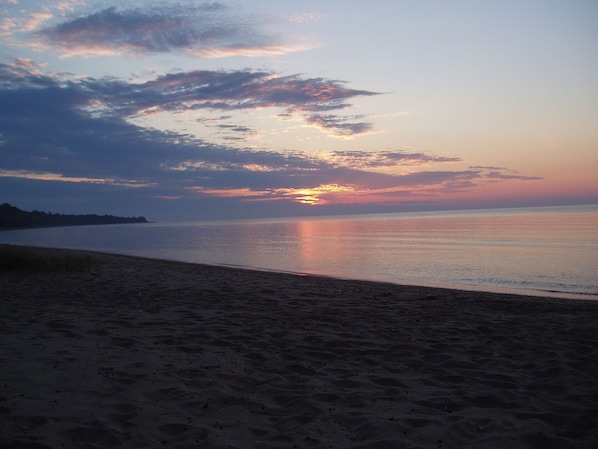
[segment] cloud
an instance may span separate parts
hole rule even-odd
[[[235,140],[242,141],[259,134],[257,130],[244,125],[229,123],[233,116],[227,115],[225,116],[206,118],[202,118],[191,120],[194,122],[199,123],[208,128],[216,129],[218,134],[222,135],[224,140]]]
[[[379,95],[375,92],[347,88],[343,81],[320,78],[304,78],[299,75],[280,76],[272,72],[243,70],[235,71],[193,71],[161,76],[142,85],[136,86],[136,92],[142,93],[151,104],[144,106],[142,102],[133,103],[133,107],[138,106],[138,110],[149,107],[158,107],[164,110],[176,111],[205,108],[228,110],[273,107],[286,108],[289,112],[322,111],[343,109],[351,106],[345,101],[353,97]]]
[[[140,183],[150,179],[165,179],[188,178],[190,174],[216,184],[213,167],[220,167],[224,171],[254,172],[257,165],[275,170],[291,166],[298,171],[317,168],[311,159],[298,154],[284,154],[266,151],[246,151],[215,145],[184,135],[143,128],[126,122],[127,114],[98,113],[91,105],[101,97],[101,103],[110,103],[117,92],[125,94],[122,83],[88,80],[82,81],[63,80],[58,77],[39,75],[37,66],[29,61],[23,60],[11,65],[0,64],[0,135],[0,156],[5,170],[52,173],[67,177],[97,179],[137,179]],[[237,127],[234,132],[247,132],[247,128]],[[26,177],[14,172],[15,176]]]
[[[65,57],[133,54],[139,56],[155,53],[182,52],[205,58],[232,56],[252,56],[275,55],[311,48],[313,44],[298,40],[291,42],[279,36],[266,34],[261,30],[264,25],[262,21],[251,16],[238,14],[226,5],[217,2],[196,4],[156,5],[139,9],[111,7],[43,29],[36,33],[37,44],[59,49]]]
[[[24,23],[22,31],[33,31],[37,29],[45,22],[53,18],[53,14],[46,12],[40,12],[38,13],[32,13],[27,21]]]
[[[120,199],[143,192],[157,198],[221,198],[243,202],[277,201],[316,205],[328,204],[393,203],[405,198],[434,198],[443,193],[469,191],[481,183],[535,180],[500,167],[471,167],[465,170],[421,170],[423,166],[463,162],[458,158],[432,155],[416,151],[338,151],[326,154],[241,149],[212,143],[183,134],[141,127],[127,121],[131,114],[140,114],[149,108],[163,108],[169,111],[187,110],[211,104],[222,104],[221,109],[247,108],[265,104],[293,111],[295,107],[307,104],[314,109],[321,103],[325,109],[336,102],[343,102],[355,92],[334,81],[304,79],[296,76],[285,78],[262,72],[195,72],[164,76],[143,84],[132,84],[113,79],[74,79],[40,73],[43,67],[23,58],[11,64],[0,64],[0,159],[2,163],[0,178],[4,190],[10,181],[26,191],[22,183],[42,183],[73,186],[72,196],[84,186],[108,189]],[[250,133],[251,129],[231,122],[232,116],[222,114],[213,124],[219,130],[241,134]],[[304,92],[286,92],[287,82],[305,87]],[[390,167],[402,167],[406,173],[395,174],[378,170]]]
[[[340,116],[316,114],[308,114],[305,118],[308,123],[329,132],[338,137],[346,137],[361,134],[365,134],[371,132],[373,128],[371,123],[361,121],[355,122],[350,122],[351,118],[347,118]],[[362,118],[358,116],[352,118]]]
[[[503,180],[538,180],[543,178],[536,177],[532,177],[519,175],[517,171],[509,168],[497,166],[471,166],[470,169],[486,173],[485,174],[484,177],[490,179],[494,181]]]
[[[195,71],[176,74],[169,74],[135,87],[135,92],[119,92],[109,103],[119,106],[118,98],[122,98],[120,105],[127,114],[131,115],[162,111],[178,112],[201,109],[235,110],[265,108],[283,108],[285,115],[299,114],[310,124],[338,136],[352,136],[371,132],[372,124],[364,121],[352,122],[353,117],[343,117],[332,115],[319,115],[310,112],[342,110],[352,105],[346,101],[354,97],[379,95],[375,92],[347,88],[342,81],[319,78],[304,78],[298,75],[280,76],[271,72],[244,71]]]
[[[297,114],[305,119],[308,123],[339,136],[353,136],[370,132],[373,126],[366,122],[351,122],[349,118],[337,117],[329,114],[319,120],[314,120],[314,115],[302,111],[331,111],[348,107],[347,101],[352,97],[378,95],[374,92],[347,88],[342,81],[319,78],[303,78],[299,75],[281,76],[271,72],[255,72],[247,70],[229,71],[194,71],[164,75],[141,84],[135,84],[112,78],[97,79],[91,78],[70,80],[53,75],[42,75],[39,67],[29,60],[18,60],[14,64],[0,64],[0,76],[14,87],[26,85],[44,87],[55,84],[62,86],[70,82],[69,89],[81,100],[80,108],[87,108],[95,113],[125,118],[155,114],[163,112],[178,113],[203,109],[231,111],[264,108],[282,108],[286,114]]]
[[[10,89],[14,87],[18,88],[25,85],[29,85],[42,87],[55,84],[55,77],[43,73],[44,64],[40,64],[30,59],[24,58],[17,58],[10,64],[0,64],[0,79],[5,82],[5,89]]]
[[[154,185],[150,183],[142,183],[132,180],[105,178],[97,178],[75,177],[67,176],[57,173],[43,172],[39,172],[23,170],[8,170],[0,169],[0,178],[14,178],[34,180],[51,181],[74,183],[103,184],[107,185],[122,186],[131,188],[146,187]]]
[[[241,125],[225,124],[219,124],[214,126],[221,131],[219,133],[224,135],[222,138],[229,141],[244,141],[248,138],[257,135],[258,133],[256,130],[246,126]]]
[[[365,169],[372,168],[391,167],[402,166],[402,167],[434,163],[462,162],[462,158],[431,155],[420,152],[390,151],[369,152],[363,151],[335,151],[329,157],[337,164],[348,167]]]
[[[448,193],[463,193],[471,190],[481,183],[504,180],[501,175],[472,170],[450,171],[424,171],[401,175],[393,175],[349,169],[341,167],[331,167],[324,164],[316,171],[305,170],[301,173],[295,172],[291,175],[293,181],[285,183],[282,178],[276,183],[268,183],[253,187],[247,187],[247,183],[242,182],[236,185],[229,185],[217,188],[198,185],[190,188],[192,191],[222,198],[235,198],[239,200],[252,202],[277,201],[292,201],[303,204],[316,205],[345,204],[395,204],[406,199],[413,200],[417,199],[430,200]],[[541,179],[534,177],[521,177],[517,180],[528,181]]]

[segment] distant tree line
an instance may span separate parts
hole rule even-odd
[[[0,205],[0,229],[10,229],[27,228],[46,227],[69,226],[92,225],[134,223],[148,223],[145,217],[121,217],[109,215],[98,215],[94,214],[80,215],[68,215],[38,211],[36,210],[29,212],[21,210],[7,203]]]

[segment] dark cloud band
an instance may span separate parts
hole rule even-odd
[[[397,151],[339,151],[322,155],[299,152],[255,151],[214,144],[182,134],[139,127],[126,120],[133,113],[141,114],[144,108],[159,107],[171,111],[198,106],[189,102],[197,100],[226,104],[221,109],[244,108],[261,104],[283,107],[292,112],[298,105],[329,106],[363,92],[346,89],[341,82],[295,77],[280,78],[263,72],[195,72],[164,76],[143,85],[131,85],[115,79],[72,80],[39,73],[38,67],[30,61],[21,60],[11,64],[0,64],[0,131],[0,179],[17,178],[22,181],[91,184],[112,189],[152,190],[158,196],[218,196],[248,200],[276,198],[304,202],[309,195],[300,192],[312,189],[321,197],[340,202],[351,198],[366,198],[370,195],[391,200],[416,190],[422,195],[471,189],[480,183],[539,179],[514,174],[506,169],[494,167],[472,167],[467,170],[412,171],[402,175],[380,172],[383,167],[412,167],[432,163],[439,164],[461,162],[458,158],[428,155],[421,152]],[[240,134],[251,131],[242,126],[225,125],[222,129],[232,130]],[[304,92],[286,92],[287,86],[305,87]]]

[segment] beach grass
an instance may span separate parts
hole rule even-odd
[[[67,254],[46,254],[20,247],[7,245],[0,246],[0,271],[50,272],[58,272],[67,271],[72,272],[89,270],[93,263],[93,259],[89,256],[85,255]]]

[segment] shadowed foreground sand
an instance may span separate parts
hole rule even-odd
[[[598,303],[590,301],[556,300],[276,274],[100,254],[92,254],[96,262],[88,273],[38,273],[0,272],[0,448],[330,448],[598,448]]]

